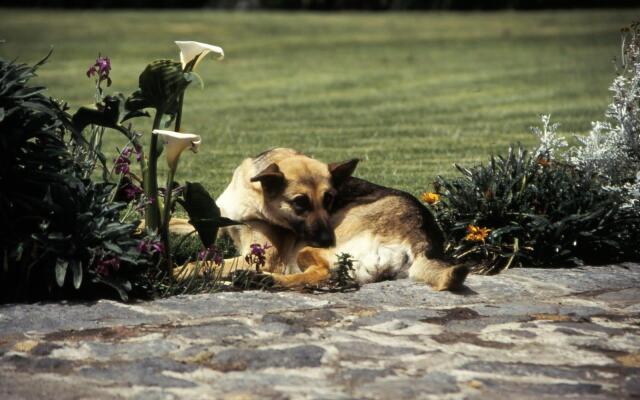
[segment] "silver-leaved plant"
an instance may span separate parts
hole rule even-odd
[[[535,152],[535,157],[542,157],[550,159],[556,158],[561,151],[568,146],[568,144],[564,137],[558,135],[557,131],[560,126],[560,123],[551,123],[551,119],[550,115],[541,115],[542,127],[531,127],[532,133],[537,136],[540,143]]]
[[[600,179],[612,190],[623,191],[631,201],[640,201],[640,23],[636,22],[622,31],[621,57],[617,75],[610,88],[613,93],[613,99],[605,114],[606,120],[593,122],[590,132],[584,136],[577,136],[578,145],[569,149],[564,155],[565,159],[579,169]],[[548,115],[542,115],[542,128],[534,127],[531,131],[539,138],[540,144],[536,151],[537,156],[559,157],[559,151],[568,145],[566,140],[557,134],[558,124],[551,124]]]

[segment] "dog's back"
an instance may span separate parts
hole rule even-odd
[[[408,193],[388,188],[357,178],[350,178],[341,186],[332,211],[332,221],[336,234],[336,254],[347,253],[353,256],[356,261],[355,266],[357,280],[362,283],[409,276],[416,280],[428,282],[438,290],[459,286],[466,276],[466,270],[462,268],[454,269],[443,260],[444,235],[430,210]]]

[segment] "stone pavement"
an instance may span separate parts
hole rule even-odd
[[[585,399],[640,397],[640,264],[556,270],[531,269],[511,270],[497,276],[471,276],[463,294],[437,293],[406,280],[370,284],[353,293],[311,294],[254,291],[184,296],[155,301],[124,304],[112,301],[0,306],[0,399],[260,399],[368,399],[473,398],[503,399],[571,397]]]

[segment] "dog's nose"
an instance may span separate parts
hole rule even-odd
[[[308,241],[308,245],[312,247],[325,248],[331,247],[335,245],[335,236],[333,232],[329,231],[320,231],[311,237],[311,240]]]
[[[326,230],[318,233],[314,241],[314,246],[318,247],[325,248],[331,247],[335,245],[335,236],[333,232],[331,231],[326,231]]]
[[[306,227],[304,233],[304,237],[308,246],[322,248],[327,248],[335,245],[335,234],[329,222],[319,219]]]
[[[320,247],[330,247],[335,245],[335,236],[332,232],[326,231],[322,231],[324,232],[321,232],[318,238],[318,243]]]

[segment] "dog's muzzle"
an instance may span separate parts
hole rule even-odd
[[[316,230],[311,234],[306,236],[307,245],[312,247],[325,248],[331,247],[335,246],[336,239],[333,231],[326,228],[324,229]]]

